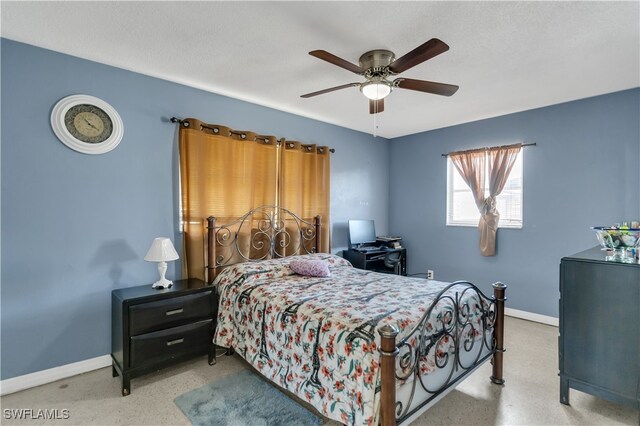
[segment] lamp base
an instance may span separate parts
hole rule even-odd
[[[171,287],[173,283],[171,280],[168,280],[163,278],[159,280],[152,285],[152,288],[158,289],[162,289]]]
[[[160,288],[161,289],[168,288],[173,284],[172,281],[165,278],[165,274],[167,269],[167,265],[165,261],[160,261],[158,264],[158,268],[160,279],[153,284],[152,288],[156,289]]]

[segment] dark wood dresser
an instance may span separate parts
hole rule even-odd
[[[605,253],[598,247],[562,259],[560,267],[560,323],[559,334],[560,402],[568,405],[570,387],[608,400],[640,409],[640,265],[605,261]]]
[[[112,372],[114,377],[120,375],[122,379],[122,395],[126,397],[131,392],[130,383],[131,379],[193,357],[205,354],[209,354],[209,364],[215,364],[215,348],[212,341],[217,311],[217,296],[214,288],[197,279],[176,280],[169,289],[153,289],[151,284],[114,290],[112,296]]]

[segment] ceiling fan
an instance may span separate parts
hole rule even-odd
[[[388,77],[399,74],[450,49],[449,46],[437,38],[433,38],[396,60],[394,53],[388,50],[379,49],[366,52],[359,59],[359,66],[345,60],[323,50],[315,50],[308,53],[313,56],[365,77],[367,81],[360,83],[350,83],[302,95],[303,99],[351,87],[359,87],[361,92],[369,99],[369,111],[371,115],[384,111],[384,98],[395,88],[407,89],[445,96],[451,96],[458,90],[459,86],[435,82],[405,78],[400,77],[390,81]]]

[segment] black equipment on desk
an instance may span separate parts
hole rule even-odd
[[[389,249],[401,249],[402,247],[401,242],[402,238],[397,236],[377,236],[376,239],[376,244],[379,244],[381,247]]]
[[[372,246],[376,241],[375,224],[373,220],[348,220],[349,232],[349,249],[363,248]]]
[[[393,236],[376,236],[375,224],[374,220],[366,219],[367,220],[360,219],[356,220],[348,220],[349,240],[349,249],[364,251],[375,251],[383,248],[400,249],[401,248],[401,237]]]
[[[343,252],[344,257],[357,268],[400,275],[406,275],[406,250],[401,245],[401,237],[389,236],[376,236],[375,225],[374,220],[349,220],[349,249]]]

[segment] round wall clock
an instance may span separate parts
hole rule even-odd
[[[54,106],[51,116],[51,123],[54,133],[65,145],[74,150],[87,154],[100,154],[108,152],[117,147],[124,135],[123,123],[118,113],[111,105],[96,97],[85,95],[72,95],[62,99]]]

